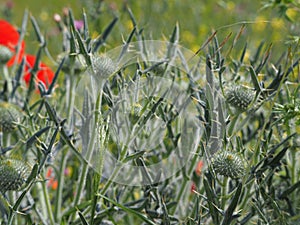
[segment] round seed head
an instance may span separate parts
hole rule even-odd
[[[93,72],[97,79],[98,78],[107,78],[116,71],[116,66],[112,59],[105,55],[100,55],[98,56],[93,56],[92,59],[92,66]]]
[[[245,163],[243,159],[236,153],[227,151],[218,151],[214,156],[212,160],[212,166],[215,172],[218,174],[235,179],[242,177],[245,173]]]
[[[20,120],[22,116],[21,112],[20,112],[18,107],[10,103],[4,102],[0,102],[0,130],[2,130],[4,132],[10,132],[14,130],[16,126],[16,122],[17,124]]]
[[[3,193],[9,190],[16,190],[20,189],[23,184],[25,183],[28,178],[30,174],[30,168],[27,164],[20,160],[14,159],[5,159],[0,161],[0,191]]]
[[[255,96],[255,92],[243,86],[237,85],[236,85],[229,87],[225,92],[225,96],[228,103],[234,107],[242,111],[243,111],[247,110],[249,106],[252,102],[253,101]]]
[[[0,64],[4,65],[5,64],[10,60],[13,55],[13,52],[8,48],[6,46],[0,45]]]

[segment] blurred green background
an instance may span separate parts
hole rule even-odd
[[[292,36],[297,36],[299,29],[297,22],[299,18],[299,13],[297,8],[290,7],[284,12],[294,21],[290,21],[280,15],[278,8],[269,7],[264,9],[268,1],[263,2],[258,0],[248,1],[228,1],[206,0],[199,1],[191,0],[154,0],[150,1],[144,0],[139,1],[135,0],[115,0],[111,1],[91,0],[75,0],[71,1],[63,0],[53,0],[49,1],[33,0],[2,0],[0,5],[2,12],[1,17],[6,19],[17,26],[21,26],[22,20],[25,9],[29,10],[30,14],[35,17],[42,31],[47,36],[49,51],[54,57],[62,51],[61,43],[62,39],[56,24],[53,19],[54,14],[63,14],[63,8],[70,7],[73,11],[76,19],[80,20],[82,17],[82,10],[84,9],[88,16],[90,30],[93,37],[97,37],[116,15],[119,19],[107,41],[106,48],[108,50],[121,44],[131,31],[133,26],[125,6],[126,3],[132,11],[138,24],[139,29],[144,29],[144,34],[147,39],[168,39],[176,23],[179,23],[181,31],[181,45],[196,52],[214,30],[218,30],[218,38],[221,41],[232,32],[229,42],[231,44],[244,23],[246,25],[241,37],[238,42],[236,48],[242,48],[247,41],[249,51],[256,48],[263,40],[268,44],[273,43],[273,47],[276,57],[283,51],[287,49],[287,41]],[[29,22],[25,39],[27,46],[26,51],[32,54],[36,52],[38,44],[30,23]],[[275,1],[269,0],[270,4]]]

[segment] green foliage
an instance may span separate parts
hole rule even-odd
[[[39,45],[36,55],[38,60],[57,52],[58,60],[53,60],[56,75],[47,88],[40,83],[36,89],[33,77],[28,86],[20,85],[25,61],[14,68],[5,71],[11,78],[0,78],[1,98],[5,103],[1,103],[0,123],[1,127],[0,191],[2,195],[0,207],[2,215],[0,221],[9,224],[37,223],[42,224],[276,224],[299,224],[300,205],[299,138],[300,113],[299,90],[299,45],[294,42],[287,46],[283,44],[278,53],[276,48],[262,42],[257,44],[243,42],[253,37],[245,33],[246,23],[241,24],[237,30],[226,29],[227,34],[222,34],[223,28],[204,35],[202,45],[196,41],[189,44],[198,46],[190,56],[177,45],[186,33],[180,31],[180,22],[167,25],[166,49],[149,49],[145,40],[150,39],[148,28],[137,19],[145,11],[139,10],[135,13],[130,6],[139,7],[140,1],[124,5],[124,11],[129,19],[131,29],[122,27],[122,18],[118,18],[114,9],[105,25],[93,36],[93,29],[99,25],[105,3],[86,2],[95,8],[85,9],[83,16],[83,29],[76,29],[73,11],[69,10],[57,24],[61,40],[54,45],[55,51],[48,45],[48,39],[36,18],[25,11],[21,34],[25,34],[25,29],[32,30]],[[189,159],[168,178],[164,179],[162,169],[155,174],[148,167],[172,157],[175,152],[183,157],[188,153]],[[127,176],[143,177],[140,186],[125,185],[114,180],[123,169],[122,164],[134,166],[135,171]],[[190,120],[201,128],[201,132],[194,131],[191,123],[180,123],[180,112],[193,109]],[[133,48],[135,41],[139,41],[137,45],[141,57],[131,63],[127,63],[126,53]],[[110,43],[117,43],[121,47],[115,60],[103,50],[110,48]],[[182,90],[188,98],[182,108],[172,103],[170,99],[180,99]],[[24,113],[15,119],[7,109],[13,103]],[[272,1],[273,6],[288,7],[296,5],[296,1]],[[109,162],[106,152],[118,160],[114,167],[105,167],[105,161]],[[180,3],[163,1],[158,11]],[[113,42],[116,30],[124,35],[124,41]],[[146,91],[153,86],[158,90],[159,96],[151,95]],[[156,121],[160,121],[164,132],[149,128],[157,128]],[[173,96],[172,87],[184,87]],[[223,1],[219,1],[218,7],[230,7]],[[153,52],[162,57],[152,61]],[[184,148],[191,145],[190,138],[196,146],[192,149]],[[170,81],[168,88],[164,86],[163,79]],[[8,121],[13,128],[6,132]],[[37,72],[39,68],[36,62],[33,71]],[[194,108],[185,108],[192,101]],[[140,91],[145,95],[142,99],[138,98]],[[154,6],[144,3],[154,11]],[[125,114],[129,120],[121,120]],[[11,158],[22,158],[23,162]],[[175,63],[180,63],[181,67],[177,68]],[[132,179],[126,176],[123,181]],[[183,162],[174,160],[174,164]],[[171,171],[173,165],[167,165]],[[153,82],[145,82],[146,78]]]

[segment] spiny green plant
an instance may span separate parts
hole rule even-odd
[[[3,159],[1,160],[0,161],[0,189],[1,193],[5,193],[7,191],[11,190],[15,191],[18,190],[24,185],[28,178],[31,172],[29,165],[22,161],[17,159]]]
[[[226,45],[238,41],[239,32],[234,40],[226,36],[220,44],[215,32],[192,58],[197,58],[197,67],[184,71],[173,67],[168,63],[178,53],[186,69],[191,58],[187,58],[171,44],[167,52],[167,59],[156,64],[141,61],[117,69],[108,57],[98,54],[116,23],[115,17],[99,37],[93,39],[89,34],[87,16],[83,14],[84,28],[81,32],[75,29],[73,16],[70,10],[62,31],[64,52],[58,63],[54,79],[47,89],[40,87],[37,97],[32,94],[33,90],[24,90],[16,84],[14,93],[8,93],[3,87],[7,100],[21,104],[25,115],[23,125],[2,142],[7,151],[1,151],[9,159],[14,145],[21,146],[20,153],[26,161],[32,160],[34,165],[30,176],[21,162],[4,158],[0,167],[2,177],[12,183],[0,183],[9,205],[8,210],[3,216],[2,222],[20,224],[37,222],[47,224],[102,224],[106,223],[121,224],[254,224],[299,224],[299,172],[297,127],[291,127],[291,121],[298,120],[299,77],[293,76],[300,60],[296,57],[297,47],[272,64],[270,57],[270,47],[259,46],[256,52],[250,52],[250,59],[246,60],[246,46],[237,56],[225,50]],[[168,158],[177,146],[186,144],[178,122],[178,109],[160,96],[139,99],[128,109],[130,124],[136,131],[130,138],[140,135],[146,139],[152,137],[143,126],[149,119],[158,118],[165,122],[166,132],[161,139],[162,152],[131,147],[136,145],[119,145],[118,140],[113,138],[114,128],[110,126],[111,113],[118,113],[116,105],[121,108],[124,87],[131,87],[132,93],[137,94],[143,77],[152,78],[169,78],[173,85],[180,84],[186,87],[186,93],[195,104],[197,123],[204,125],[203,135],[192,134],[197,147],[190,149],[191,159],[173,176],[163,181],[147,170],[147,165]],[[128,186],[116,183],[111,179],[106,180],[104,174],[114,178],[122,168],[116,167],[109,171],[103,166],[105,150],[122,162],[139,167],[145,181],[153,181],[141,187]],[[136,39],[145,45],[143,32],[130,9],[126,8],[134,26],[122,46],[124,51]],[[76,94],[77,88],[86,81],[83,77],[96,74],[101,82],[99,93],[87,88]],[[47,51],[47,46],[34,17],[30,18],[40,44],[38,56]],[[204,160],[206,166],[198,177],[193,176],[198,160]],[[179,26],[176,25],[169,39],[170,44],[179,42]],[[52,177],[46,175],[50,167],[54,172],[54,178],[57,182],[57,189],[48,186]],[[88,167],[97,156],[100,163],[96,169]],[[228,106],[225,100],[242,110],[237,113]],[[142,44],[139,48],[146,58],[148,53]],[[192,181],[196,187],[192,193],[189,188]],[[20,80],[21,73],[18,69],[15,81]],[[248,83],[251,90],[238,85]],[[16,191],[25,181],[25,189]],[[258,74],[264,74],[263,81],[259,80]]]
[[[9,132],[13,131],[16,127],[17,124],[20,123],[20,122],[22,118],[22,114],[19,108],[15,105],[10,103],[4,102],[0,102],[0,131],[4,132]]]
[[[233,179],[240,178],[245,175],[245,163],[243,159],[236,153],[228,151],[224,151],[222,150],[217,152],[214,156],[212,160],[212,167],[214,171],[218,174],[230,177]]]

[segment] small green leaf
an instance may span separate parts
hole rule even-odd
[[[115,17],[103,32],[95,39],[94,46],[92,50],[93,53],[97,52],[100,46],[105,43],[106,40],[108,36],[111,32],[113,28],[118,20],[118,19],[119,18]]]
[[[242,183],[239,183],[237,189],[233,198],[232,199],[230,204],[225,212],[224,218],[222,222],[222,225],[229,225],[233,219],[233,213],[237,205],[241,194],[242,188]]]
[[[258,80],[257,75],[253,67],[251,65],[249,68],[252,81],[253,85],[254,86],[256,91],[260,93],[262,93],[262,90]]]
[[[81,36],[79,32],[78,31],[78,30],[73,31],[75,32],[76,37],[79,47],[80,53],[83,54],[84,57],[87,64],[87,66],[91,66],[92,64],[90,54],[89,54],[84,42],[84,41]]]
[[[26,148],[29,148],[36,140],[38,138],[43,134],[48,131],[51,127],[49,126],[46,127],[41,129],[35,133],[27,140],[26,144]]]
[[[31,14],[30,16],[31,22],[35,31],[37,38],[40,44],[43,46],[45,45],[45,40],[43,36],[44,35],[42,35],[37,22],[33,16]]]
[[[103,195],[99,194],[100,197],[104,199],[118,207],[124,211],[128,213],[132,214],[136,216],[145,222],[151,225],[156,225],[156,223],[147,218],[145,215],[139,212],[124,206],[124,205],[121,204]]]
[[[216,224],[220,224],[219,222],[219,218],[218,211],[217,211],[215,206],[216,206],[215,202],[214,198],[215,199],[213,191],[206,178],[203,181],[205,191],[207,198],[208,205],[210,214],[211,214],[212,219],[215,225]]]
[[[279,197],[280,199],[284,199],[285,198],[293,192],[300,187],[300,181],[297,182],[293,185],[287,188],[281,193]]]
[[[129,155],[121,162],[126,163],[130,161],[138,158],[144,155],[145,151],[139,151],[137,152]]]
[[[53,77],[52,81],[49,86],[47,93],[47,95],[50,95],[53,91],[56,83],[58,79],[58,76],[62,68],[65,61],[65,56],[60,63],[58,68],[55,73],[54,78]]]
[[[59,119],[57,118],[55,110],[52,108],[48,102],[49,101],[44,101],[47,112],[51,120],[57,125],[59,124]]]
[[[78,214],[83,225],[88,225],[88,223],[83,214],[79,211],[78,210]]]
[[[34,180],[38,174],[38,170],[39,166],[37,162],[33,167],[29,176],[26,181],[27,186],[32,180],[33,182],[33,178]]]

